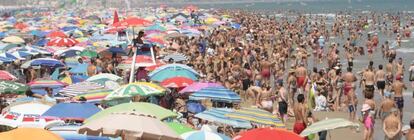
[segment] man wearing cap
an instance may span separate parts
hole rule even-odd
[[[379,115],[380,113],[380,118],[383,120],[390,114],[392,109],[395,108],[396,108],[395,102],[391,99],[391,93],[387,91],[387,92],[384,93],[384,95],[385,99],[383,100],[382,101],[380,106]]]
[[[403,92],[403,91],[407,89],[406,85],[402,82],[402,76],[398,76],[397,78],[396,76],[396,81],[393,83],[391,91],[394,91],[394,100],[401,114],[400,118],[401,116],[401,119],[403,115],[402,113],[404,105]]]
[[[385,134],[385,140],[398,140],[400,139],[401,125],[401,121],[399,118],[399,114],[397,109],[394,108],[391,110],[392,112],[393,113],[389,115],[384,119],[383,124],[383,130]]]

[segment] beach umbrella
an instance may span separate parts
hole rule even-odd
[[[184,124],[175,122],[166,122],[165,124],[174,131],[178,134],[180,135],[187,132],[194,131],[193,129],[189,127]]]
[[[3,57],[15,60],[19,59],[18,58],[10,53],[4,52],[2,53],[0,53],[0,57]]]
[[[205,111],[206,109],[204,106],[199,103],[195,102],[187,102],[186,105],[188,111],[195,114]]]
[[[168,88],[180,88],[185,87],[193,83],[194,81],[191,79],[184,77],[174,77],[166,79],[159,84],[162,86]]]
[[[30,86],[32,92],[37,94],[44,95],[47,93],[45,89],[46,88],[51,88],[54,94],[58,93],[61,89],[67,85],[68,84],[59,81],[49,80],[36,80],[38,81],[33,81],[27,84]]]
[[[307,127],[300,135],[302,136],[306,136],[317,133],[323,131],[338,129],[343,128],[348,128],[350,127],[355,128],[359,128],[359,124],[350,121],[342,118],[336,118],[332,119],[328,119],[319,121]]]
[[[66,119],[78,120],[82,120],[86,119],[102,110],[93,104],[89,103],[58,103],[50,108],[45,112],[41,115],[46,118],[50,117],[54,117],[65,120]]]
[[[110,107],[97,113],[86,120],[85,119],[85,123],[87,123],[111,114],[113,113],[120,112],[136,112],[140,114],[146,114],[154,116],[158,119],[161,120],[172,117],[176,117],[178,115],[177,114],[173,112],[155,104],[148,103],[144,102],[132,102],[130,103],[125,103]]]
[[[80,134],[77,133],[77,130],[81,127],[78,125],[64,125],[62,126],[51,126],[53,127],[46,129],[49,131],[62,137],[63,139],[68,140],[115,140],[108,137],[100,136],[91,136]]]
[[[70,47],[74,46],[79,43],[76,39],[70,38],[65,38],[58,37],[51,39],[47,44],[47,46],[53,46],[64,47],[62,46]]]
[[[77,56],[84,50],[86,49],[82,47],[70,47],[72,48],[68,48],[63,50],[59,50],[55,52],[54,51],[54,55],[56,55],[66,57],[72,57]]]
[[[149,21],[142,18],[134,17],[128,17],[130,18],[125,19],[122,21],[116,23],[111,26],[118,27],[125,26],[130,27],[143,26],[147,26],[153,23]]]
[[[267,128],[258,128],[250,130],[243,132],[239,135],[233,138],[235,139],[232,140],[250,140],[254,139],[267,140],[301,140],[305,139],[303,138],[297,134],[294,133],[294,132],[279,128],[273,128],[269,127]]]
[[[181,138],[172,130],[168,126],[157,119],[154,116],[139,114],[135,112],[124,112],[122,113],[118,113],[110,114],[101,118],[88,122],[81,126],[78,131],[79,134],[83,134],[96,136],[100,136],[121,137],[124,139],[134,139],[157,140],[180,140]]]
[[[85,80],[88,81],[94,81],[102,79],[108,79],[114,81],[122,80],[122,78],[114,74],[105,73],[101,73],[90,77],[87,79]]]
[[[104,86],[105,88],[113,90],[118,89],[120,87],[120,83],[119,85],[118,81],[114,81],[110,79],[104,78],[100,79],[94,80],[89,81],[92,82],[97,83]]]
[[[25,94],[29,89],[29,87],[27,85],[15,82],[9,81],[4,81],[0,80],[0,93],[3,94],[7,93],[20,94]]]
[[[159,67],[150,73],[149,74],[148,76],[154,81],[158,81],[160,82],[166,79],[179,76],[189,78],[193,80],[197,80],[199,78],[197,78],[199,74],[193,69],[190,67],[186,65],[180,64],[169,64]]]
[[[185,34],[180,33],[176,32],[172,32],[174,33],[170,33],[164,36],[167,38],[174,38],[187,37]]]
[[[109,100],[112,99],[119,98],[132,97],[137,95],[142,96],[146,96],[161,95],[165,94],[165,89],[153,83],[143,82],[137,82],[133,83],[130,83],[119,88],[115,90],[105,98]]]
[[[278,117],[269,112],[261,109],[255,108],[242,108],[240,109],[235,111],[224,115],[231,118],[246,120],[257,124],[274,126],[277,127],[281,127],[281,128],[285,127],[285,126],[282,121],[277,118]]]
[[[212,122],[232,126],[236,128],[252,128],[252,126],[250,122],[245,120],[231,118],[224,115],[233,112],[233,110],[232,109],[224,108],[212,108],[214,109],[207,110],[196,114],[195,117]]]
[[[16,36],[9,36],[1,40],[4,41],[2,42],[17,44],[21,44],[26,42],[20,37]]]
[[[159,65],[163,65],[164,63],[158,60],[156,60],[154,61],[152,57],[144,55],[137,55],[136,57],[136,61],[135,66],[136,68],[143,67],[149,67]],[[127,59],[122,61],[118,66],[117,68],[122,69],[129,69],[131,68],[132,60],[133,58],[131,57]]]
[[[22,104],[19,104],[5,109],[0,117],[0,125],[3,125],[13,127],[29,127],[44,128],[44,127],[49,125],[58,123],[59,124],[63,122],[55,119],[45,119],[41,117],[41,113],[42,114],[47,111],[50,107],[51,106],[39,103],[26,103]]]
[[[182,89],[179,93],[191,93],[196,92],[204,88],[212,87],[210,88],[217,87],[223,87],[222,85],[217,83],[201,82],[196,82],[192,84],[191,84],[188,86]]]
[[[165,56],[164,56],[163,60],[165,61],[169,61],[170,59],[174,62],[188,61],[187,55],[186,57],[184,54],[180,53],[172,53],[174,54],[169,54]]]
[[[2,70],[0,70],[0,80],[16,80],[17,78],[13,75],[6,71]]]
[[[33,55],[29,53],[24,51],[15,51],[11,53],[11,54],[19,59],[25,59],[27,57]]]
[[[67,36],[64,32],[60,31],[51,31],[53,32],[49,32],[46,36],[49,38],[59,38],[57,37],[62,38],[66,38]]]
[[[14,60],[9,58],[4,57],[0,57],[0,64],[8,64],[12,62],[14,62]]]
[[[49,58],[36,58],[38,59],[34,59],[27,61],[21,65],[21,68],[27,68],[31,66],[37,66],[54,67],[64,67],[65,65],[60,61],[55,59]]]
[[[12,49],[17,47],[19,45],[15,44],[3,44],[0,46],[0,50],[3,50],[4,52]]]
[[[104,89],[104,86],[97,83],[92,82],[88,81],[83,81],[85,82],[82,82],[70,85],[66,87],[59,91],[60,94],[65,96],[74,97],[74,96],[87,93],[88,91],[95,90],[100,90]]]
[[[198,130],[200,131],[195,131],[187,132],[183,134],[181,134],[181,137],[185,140],[231,140],[231,138],[225,135],[213,132],[202,130]]]
[[[165,43],[166,44],[164,40],[161,38],[148,38],[150,39],[146,39],[145,41],[151,43],[149,44],[158,45],[156,46],[164,47]]]
[[[2,140],[64,140],[63,138],[58,135],[46,130],[37,128],[18,128],[10,131],[0,133],[0,136]]]
[[[31,30],[31,35],[33,35],[39,37],[43,37],[47,35],[48,33],[44,31],[37,30],[33,30],[32,32]]]
[[[96,58],[98,55],[99,54],[95,51],[86,49],[79,54],[81,56],[92,58]]]
[[[233,91],[229,89],[222,87],[216,87],[212,88],[205,88],[191,94],[189,98],[191,99],[189,100],[199,100],[210,99],[214,101],[229,102],[240,102],[241,99],[239,95]]]
[[[154,24],[154,25],[147,27],[143,30],[148,31],[158,31],[163,32],[167,30],[166,28],[158,24]]]

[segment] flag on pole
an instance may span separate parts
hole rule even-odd
[[[120,21],[119,20],[119,19],[117,10],[114,11],[114,15],[113,24],[114,24]]]

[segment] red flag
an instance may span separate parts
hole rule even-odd
[[[114,17],[113,24],[117,23],[118,22],[119,22],[118,12],[115,10],[114,13]]]

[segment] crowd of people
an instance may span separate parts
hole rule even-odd
[[[189,59],[185,64],[192,67],[201,74],[200,81],[206,81],[220,83],[225,87],[237,92],[242,97],[242,102],[238,106],[256,106],[278,116],[285,124],[290,120],[294,120],[293,128],[288,128],[299,134],[308,126],[318,120],[311,115],[319,111],[336,112],[349,112],[349,120],[362,123],[364,130],[364,140],[374,140],[374,133],[385,133],[386,139],[400,139],[404,133],[407,140],[414,140],[414,120],[407,122],[403,122],[405,100],[410,100],[404,94],[409,86],[406,81],[414,81],[414,61],[408,68],[403,64],[412,58],[402,58],[395,50],[404,46],[404,40],[409,40],[414,26],[414,20],[409,14],[395,13],[372,13],[368,14],[352,13],[337,13],[335,17],[302,14],[292,12],[280,18],[267,13],[237,10],[218,10],[211,13],[219,15],[229,15],[234,23],[240,23],[240,28],[225,28],[219,27],[209,30],[201,30],[202,35],[194,37],[181,37],[169,38],[164,47],[153,46],[155,58],[175,52],[185,54]],[[130,70],[117,69],[118,65],[122,60],[121,56],[114,55],[110,57],[100,57],[92,59],[79,58],[79,63],[89,63],[86,75],[91,76],[101,73],[110,73],[123,77],[125,83],[128,83]],[[26,83],[39,79],[49,79],[53,69],[44,68],[38,69],[31,67],[24,69],[20,68],[22,62],[16,61],[11,64],[2,65],[1,69],[6,70],[17,76],[21,82]],[[171,97],[164,97],[150,102],[185,113],[186,109],[179,105],[185,104],[184,99],[171,95]],[[144,44],[145,31],[140,31],[125,52],[133,52],[133,48],[139,44]],[[136,81],[147,80],[148,71],[140,68],[134,77]],[[356,59],[368,58],[368,63],[356,63]],[[27,44],[33,44],[42,38],[33,37]],[[375,125],[382,125],[381,132],[375,131]],[[64,63],[65,58],[58,56],[52,56]],[[403,124],[410,124],[410,129],[403,129]],[[326,137],[326,132],[318,134],[322,138]],[[65,72],[60,76],[64,77],[71,74]],[[87,37],[93,35],[85,32]],[[189,125],[197,126],[189,121]],[[176,63],[172,60],[167,63]],[[358,111],[360,106],[362,114]],[[128,53],[129,57],[134,54]]]

